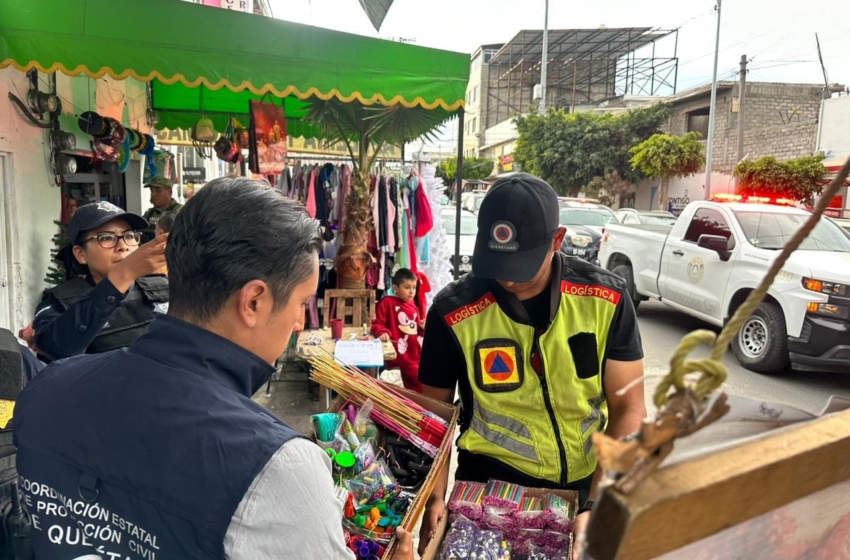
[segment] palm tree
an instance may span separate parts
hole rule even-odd
[[[345,220],[335,264],[339,288],[362,288],[365,284],[365,276],[372,259],[367,247],[369,235],[373,227],[370,199],[370,172],[384,145],[400,145],[422,136],[429,138],[433,129],[441,122],[451,117],[450,113],[441,109],[429,110],[419,107],[407,108],[400,104],[391,106],[365,105],[358,101],[345,103],[334,98],[328,100],[313,99],[305,119],[320,127],[328,144],[344,143],[353,162],[352,183],[345,205]]]

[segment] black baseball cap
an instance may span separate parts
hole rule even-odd
[[[559,227],[559,205],[557,195],[548,183],[528,173],[516,173],[500,178],[492,185],[485,196],[478,213],[478,229],[475,249],[472,260],[472,270],[474,275],[481,278],[523,283],[532,280],[542,265],[551,247],[551,243]]]
[[[126,220],[134,231],[140,231],[149,228],[149,223],[144,218],[135,214],[129,213],[109,202],[102,201],[81,206],[77,209],[69,224],[69,236],[72,244],[77,246],[80,242],[80,234],[91,230],[113,220],[120,219]]]

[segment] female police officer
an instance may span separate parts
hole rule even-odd
[[[163,276],[153,276],[165,263],[166,234],[139,248],[141,231],[149,225],[142,217],[126,212],[107,201],[81,206],[70,221],[69,230],[73,255],[83,274],[49,291],[36,311],[34,322],[35,344],[41,356],[48,361],[85,353],[98,353],[128,346],[147,330],[156,313],[166,313],[169,295],[167,279]]]

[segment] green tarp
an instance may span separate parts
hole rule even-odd
[[[186,112],[207,112],[218,124],[225,122],[227,114],[246,114],[247,100],[268,93],[286,100],[287,114],[294,129],[288,133],[298,135],[298,117],[305,112],[305,101],[313,97],[377,104],[433,109],[435,126],[463,106],[469,70],[469,55],[380,40],[175,0],[0,0],[0,68],[12,65],[23,72],[33,67],[44,72],[60,71],[69,75],[83,74],[93,78],[109,75],[117,79],[131,78],[153,82],[154,108],[161,112],[163,127],[190,126],[199,118]],[[314,135],[307,126],[303,135]]]

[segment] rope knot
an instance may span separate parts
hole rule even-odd
[[[711,357],[699,359],[687,359],[691,352],[698,347],[704,345],[713,349],[717,336],[714,332],[706,330],[697,330],[686,335],[679,344],[673,354],[670,361],[670,371],[661,381],[655,391],[654,400],[657,407],[661,408],[667,403],[669,390],[674,387],[678,391],[684,391],[688,388],[685,382],[685,376],[692,373],[701,373],[700,377],[691,389],[701,401],[720,387],[727,377],[727,371],[721,360],[715,357],[716,352],[712,352]]]

